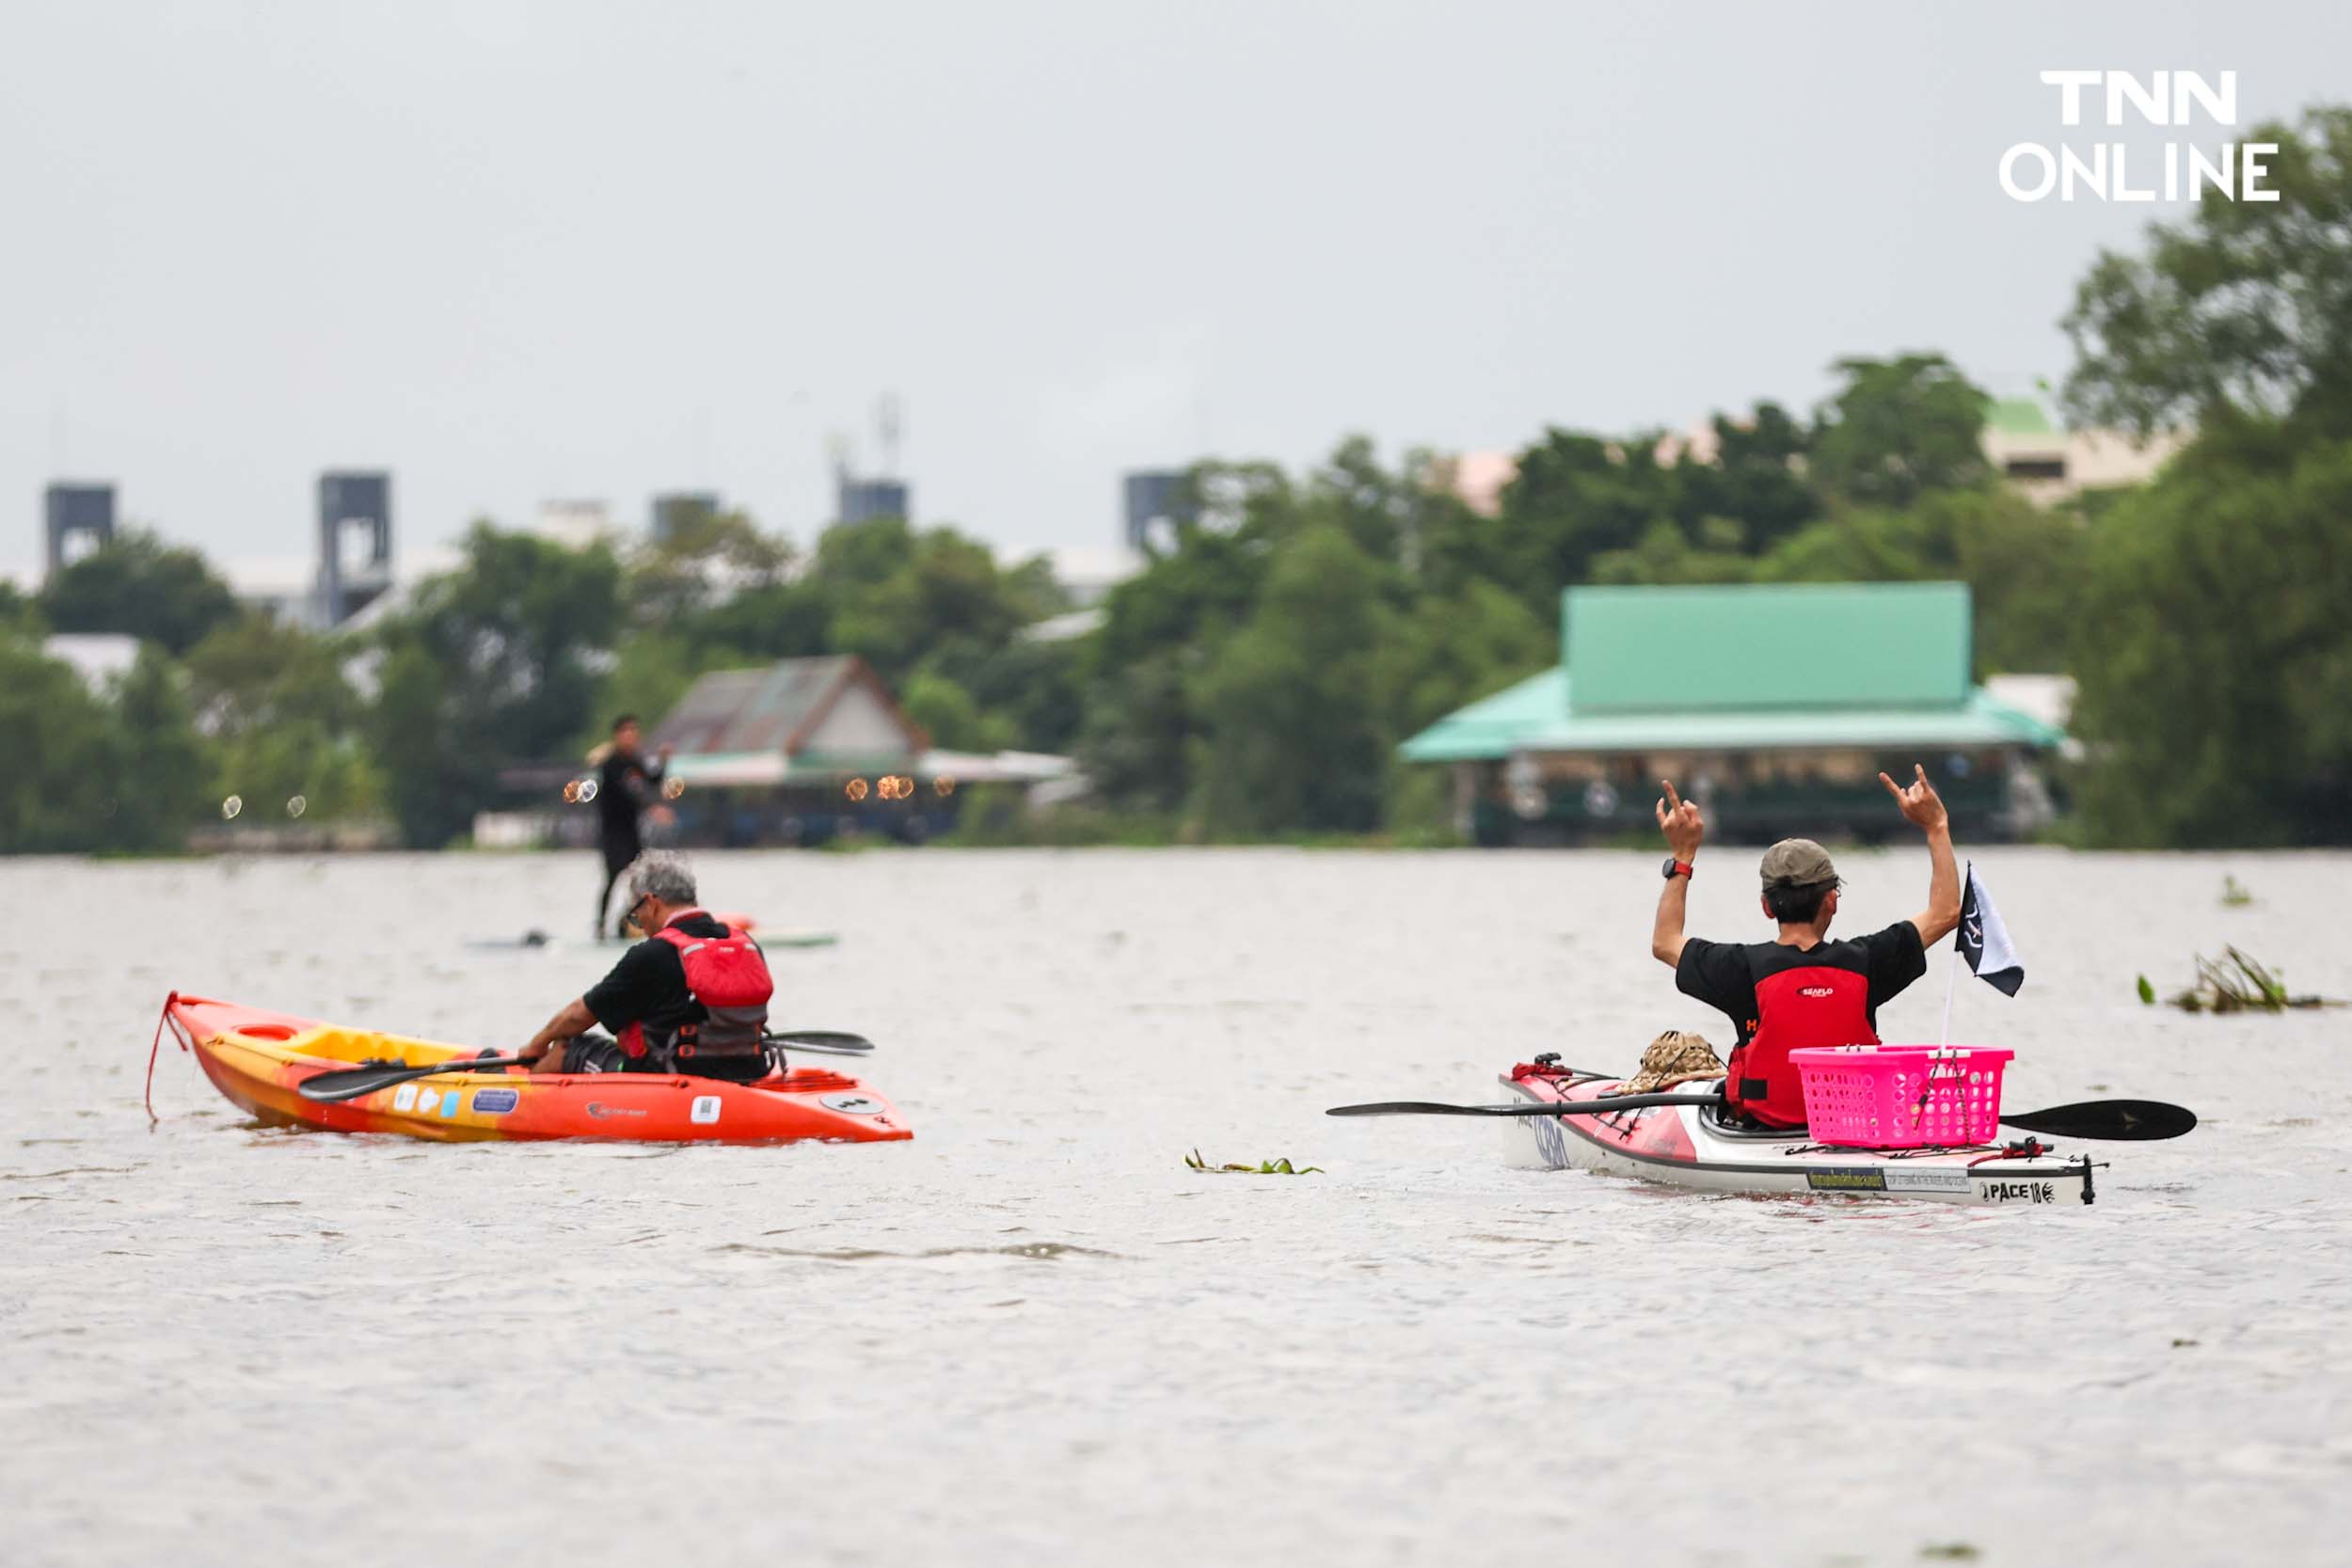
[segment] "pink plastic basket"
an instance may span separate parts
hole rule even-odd
[[[1792,1050],[1788,1058],[1800,1071],[1810,1138],[1822,1144],[1862,1148],[1965,1147],[1990,1143],[1997,1137],[2003,1070],[2014,1053],[2007,1049],[1908,1045],[1856,1045]]]

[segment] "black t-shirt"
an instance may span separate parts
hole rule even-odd
[[[1725,943],[1696,938],[1687,940],[1677,966],[1677,989],[1724,1012],[1736,1024],[1739,1046],[1749,1042],[1760,1020],[1755,987],[1757,979],[1787,969],[1812,966],[1840,969],[1867,976],[1867,1012],[1874,1033],[1876,1009],[1925,973],[1926,958],[1918,928],[1907,918],[1856,940],[1827,940],[1807,950],[1778,942]]]
[[[609,752],[601,766],[596,800],[601,835],[606,842],[635,842],[638,836],[638,818],[641,811],[654,800],[654,789],[665,773],[662,765],[641,752],[625,754],[616,748]]]
[[[671,942],[651,937],[628,948],[608,974],[586,992],[582,1000],[598,1022],[617,1037],[631,1024],[643,1024],[648,1038],[659,1039],[689,1022],[700,1022],[707,1015],[687,988],[682,958]],[[683,933],[698,937],[724,937],[728,928],[709,916],[697,914],[672,922]]]

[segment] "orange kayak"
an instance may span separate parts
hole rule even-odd
[[[477,1050],[339,1025],[176,992],[165,1004],[165,1021],[223,1096],[266,1123],[348,1132],[393,1133],[444,1141],[584,1138],[659,1142],[782,1143],[798,1141],[876,1142],[910,1139],[913,1132],[896,1105],[851,1076],[804,1066],[750,1084],[648,1073],[541,1074],[453,1071],[390,1086],[348,1101],[327,1103],[305,1099],[297,1086],[317,1074],[373,1061],[421,1065],[476,1055]]]

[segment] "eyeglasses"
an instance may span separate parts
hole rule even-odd
[[[631,905],[625,918],[625,924],[637,926],[642,933],[644,928],[640,917],[644,905],[653,898],[651,894],[643,895]]]

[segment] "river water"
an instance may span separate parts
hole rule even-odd
[[[1883,1202],[1713,1198],[1502,1164],[1497,1124],[1438,1117],[1332,1121],[1325,1105],[1389,1097],[1495,1101],[1495,1072],[1543,1049],[1611,1069],[1668,1025],[1726,1035],[1646,955],[1656,855],[1227,851],[709,855],[699,863],[709,901],[843,934],[838,947],[778,954],[782,1023],[858,1030],[882,1043],[869,1075],[914,1122],[911,1145],[759,1148],[421,1144],[253,1128],[167,1041],[151,1129],[139,1099],[153,1015],[170,987],[453,1040],[514,1045],[595,975],[592,954],[474,951],[465,939],[580,927],[597,872],[585,855],[143,863],[0,862],[13,931],[0,962],[17,1063],[0,1095],[0,1562],[200,1565],[264,1562],[1387,1563],[2342,1563],[2352,1551],[2351,1013],[2195,1019],[2137,1002],[2135,974],[2169,986],[2228,941],[2280,966],[2296,988],[2352,994],[2342,856],[2104,858],[2018,848],[1978,856],[2029,969],[2016,1000],[1963,978],[1954,1037],[2013,1046],[2012,1108],[2120,1094],[2188,1103],[2204,1125],[2176,1143],[2113,1146],[2095,1207],[1984,1212]],[[1760,936],[1747,850],[1709,849],[1692,895],[1694,932]],[[1923,902],[1922,852],[1847,855],[1848,911],[1877,926]],[[1949,951],[1881,1020],[1887,1038],[1936,1037]],[[1324,1170],[1298,1179],[1191,1172],[1194,1148],[1214,1163],[1285,1157]],[[2225,873],[2256,902],[2221,908]]]

